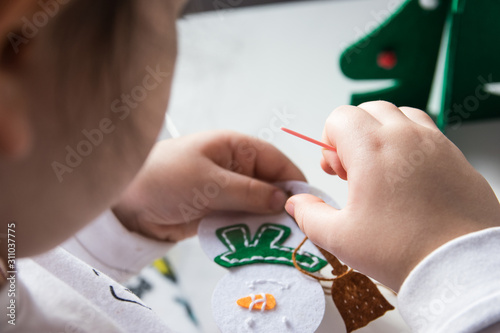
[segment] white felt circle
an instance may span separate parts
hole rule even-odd
[[[270,332],[313,333],[317,329],[324,315],[325,303],[325,297],[321,285],[316,281],[304,275],[292,267],[280,265],[254,264],[231,269],[220,281],[213,292],[212,303],[212,310],[215,321],[222,333],[251,332]],[[237,300],[252,294],[257,295],[262,293],[272,294],[276,301],[276,307],[271,310],[262,311],[254,309],[250,310],[237,305]]]

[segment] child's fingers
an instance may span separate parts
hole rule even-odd
[[[323,141],[328,144],[336,148],[338,152],[323,152],[329,154],[329,157],[325,157],[325,162],[327,162],[337,174],[345,174],[349,167],[352,155],[356,152],[360,146],[360,142],[364,140],[369,142],[369,139],[377,129],[381,127],[381,123],[370,114],[364,110],[355,106],[345,105],[337,108],[331,113],[326,121],[323,133]]]
[[[433,129],[438,129],[436,125],[429,115],[423,111],[419,109],[408,107],[400,107],[399,109],[405,114],[407,118],[408,118],[414,122],[423,126]]]
[[[235,155],[239,155],[236,160],[243,171],[237,171],[257,178],[271,182],[291,180],[307,181],[305,177],[298,167],[293,163],[279,150],[274,146],[265,141],[256,138],[234,134],[233,136],[235,139],[233,144],[237,148],[231,148]]]
[[[343,238],[340,232],[340,225],[337,218],[341,212],[327,204],[322,200],[310,194],[298,194],[289,198],[285,206],[286,211],[295,219],[300,228],[309,238],[312,242],[328,250],[332,250],[332,247],[337,247],[341,246],[339,241]]]
[[[287,196],[282,190],[268,183],[248,176],[228,171],[226,171],[218,176],[222,186],[219,187],[216,183],[213,183],[212,190],[206,191],[210,201],[209,208],[212,210],[243,211],[257,213],[274,213],[283,211]],[[208,190],[208,184],[204,187]]]
[[[328,151],[332,153],[327,155],[328,158],[325,157],[325,153],[328,149],[322,149],[322,156],[320,160],[320,165],[323,170],[328,174],[333,175],[337,175],[337,174],[334,168],[336,165],[340,164],[340,160],[337,153],[329,150]],[[323,130],[322,137],[322,141],[326,143],[327,144],[332,145],[332,144],[329,139],[326,130],[326,125]],[[335,159],[339,161],[335,161],[335,160]]]
[[[408,121],[408,119],[401,111],[398,107],[391,103],[384,101],[374,101],[372,102],[366,102],[359,105],[358,107],[364,110],[370,114],[381,123],[385,124],[397,122]]]
[[[342,180],[347,180],[347,173],[344,168],[337,153],[333,151],[324,149],[322,152],[322,156],[320,162],[322,169],[327,173],[331,175],[338,175]]]
[[[334,170],[327,161],[323,155],[320,160],[320,165],[324,172],[331,175],[336,175],[336,173]]]
[[[374,117],[364,110],[354,106],[345,105],[339,107],[332,111],[326,121],[323,133],[323,141],[331,145],[337,149],[337,152],[341,151],[357,141],[360,136],[364,136],[368,132],[370,132],[382,125]]]

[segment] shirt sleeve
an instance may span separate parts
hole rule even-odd
[[[445,244],[433,252],[414,268],[403,284],[398,297],[399,311],[413,332],[496,332],[500,324],[500,227],[495,227],[462,236]]]
[[[126,229],[110,210],[108,210],[62,245],[67,251],[116,280],[122,282],[135,275],[144,267],[149,264],[155,259],[164,255],[175,243],[159,241],[151,239]]]

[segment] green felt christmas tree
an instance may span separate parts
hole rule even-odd
[[[445,43],[446,57],[440,109],[435,120],[442,130],[448,125],[455,126],[465,121],[491,118],[500,116],[500,97],[491,92],[493,85],[500,76],[500,68],[498,64],[500,53],[500,21],[497,17],[500,12],[500,0],[405,0],[391,16],[378,27],[350,46],[341,55],[340,68],[347,77],[358,80],[383,79],[391,79],[395,81],[392,87],[377,91],[353,94],[351,101],[353,105],[372,100],[386,100],[401,106],[411,106],[426,110],[435,74],[437,61],[442,39]]]

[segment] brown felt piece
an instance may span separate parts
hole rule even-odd
[[[343,264],[333,255],[324,249],[317,247],[332,267],[332,273],[338,277],[332,281],[331,294],[334,302],[341,315],[346,327],[348,333],[365,326],[372,321],[382,316],[388,311],[395,309],[385,298],[380,292],[378,288],[372,280],[366,276],[358,272],[352,270],[348,271],[349,267]]]
[[[366,276],[349,268],[348,266],[343,264],[332,254],[318,246],[316,246],[325,258],[332,268],[332,274],[336,276],[335,278],[326,278],[304,271],[296,262],[295,256],[297,252],[308,239],[307,235],[302,242],[296,247],[292,255],[292,259],[295,267],[303,273],[320,281],[332,281],[332,286],[328,293],[331,292],[332,298],[345,324],[347,333],[354,331],[367,325],[371,322],[382,316],[388,311],[395,309],[383,296],[374,282]]]
[[[332,268],[332,274],[336,276],[338,276],[343,274],[348,271],[348,267],[347,265],[343,265],[334,255],[318,246],[316,246],[325,258]]]
[[[386,300],[377,287],[367,276],[355,271],[351,271],[346,274],[334,280],[332,284],[332,298],[344,321],[348,333],[365,326],[372,321],[382,316],[388,311],[395,308]]]

